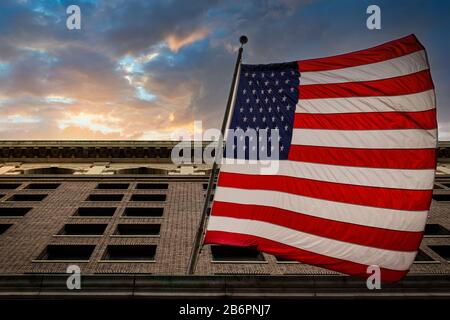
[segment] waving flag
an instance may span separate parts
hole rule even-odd
[[[436,159],[437,129],[434,89],[424,46],[413,35],[369,49],[331,57],[268,65],[241,65],[238,89],[230,125],[230,129],[279,129],[279,158],[277,174],[263,173],[260,164],[222,164],[204,243],[240,246],[256,246],[259,251],[352,275],[367,277],[367,267],[374,264],[380,267],[382,281],[398,281],[404,277],[414,260],[421,241],[431,200]]]

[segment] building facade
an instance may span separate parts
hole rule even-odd
[[[82,141],[20,141],[0,142],[0,295],[4,297],[55,295],[75,294],[65,287],[68,266],[78,266],[92,294],[121,296],[139,293],[149,297],[173,295],[208,296],[221,295],[256,296],[316,296],[322,294],[368,294],[364,282],[321,268],[281,259],[249,249],[215,246],[205,246],[201,251],[194,276],[186,276],[190,256],[204,201],[210,168],[204,164],[178,166],[173,164],[170,157],[174,142]],[[392,295],[405,294],[439,296],[450,296],[450,144],[441,143],[432,207],[420,251],[404,283],[388,287]]]

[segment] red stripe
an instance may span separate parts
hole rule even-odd
[[[297,145],[291,145],[289,152],[288,159],[293,161],[297,161],[335,165],[374,168],[407,169],[435,169],[437,156],[436,149],[363,149],[347,148]]]
[[[379,62],[395,58],[424,49],[417,39],[414,35],[411,35],[406,37],[383,44],[372,48],[339,55],[328,57],[313,59],[298,61],[298,65],[300,72],[319,71],[338,69]]]
[[[437,128],[436,113],[436,108],[431,110],[416,112],[379,112],[332,114],[324,114],[296,113],[294,120],[294,128],[317,129],[342,130],[374,130],[407,129],[423,129],[428,130]]]
[[[278,191],[293,194],[320,199],[358,205],[401,210],[415,211],[428,210],[431,202],[432,190],[414,190],[383,188],[353,185],[329,182],[294,177],[280,176],[250,175],[222,172],[219,177],[218,186],[234,188]]]
[[[207,231],[204,241],[205,244],[218,244],[245,247],[252,246],[256,246],[258,250],[270,254],[284,258],[309,264],[343,273],[361,277],[365,279],[371,274],[367,274],[367,265],[360,264],[344,260],[333,258],[293,247],[266,239],[254,236],[242,234],[217,231]],[[395,282],[400,280],[406,275],[408,271],[400,271],[383,268],[380,268],[381,281],[386,282]]]
[[[299,87],[299,99],[339,98],[350,97],[384,96],[406,95],[420,92],[432,89],[434,88],[429,70],[424,70],[411,74],[387,79],[359,82],[351,82],[332,84],[323,84],[301,85]]]
[[[391,230],[348,223],[321,218],[277,208],[257,205],[246,205],[215,201],[212,210],[211,215],[254,220],[266,222],[277,225],[326,238],[334,239],[340,241],[389,250],[408,251],[416,251],[419,246],[422,239],[422,232],[412,232]]]

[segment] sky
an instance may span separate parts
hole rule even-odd
[[[131,0],[60,0],[44,1],[22,0],[0,0],[0,140],[159,140],[170,139],[172,133],[184,129],[192,132],[195,121],[202,121],[203,129],[220,127],[229,90],[240,34],[246,34],[250,40],[245,46],[243,62],[253,64],[282,62],[327,56],[363,49],[414,33],[427,49],[436,90],[440,140],[450,140],[450,1],[393,0],[389,1],[339,0],[227,0],[160,0],[135,1]],[[73,3],[81,8],[81,30],[69,30],[66,26],[66,8]],[[374,4],[381,8],[381,30],[370,30],[366,27],[367,7]]]

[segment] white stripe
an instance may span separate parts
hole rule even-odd
[[[416,252],[410,252],[394,251],[364,246],[321,237],[265,222],[245,219],[241,219],[225,217],[211,216],[209,220],[208,230],[230,232],[256,236],[278,242],[293,247],[326,256],[362,264],[367,265],[377,265],[383,268],[394,270],[408,270],[415,258]]]
[[[410,74],[428,69],[428,65],[424,49],[407,55],[375,63],[333,70],[321,71],[301,72],[300,81],[300,85],[321,84],[353,82],[378,80],[402,76]]]
[[[429,110],[435,108],[436,104],[434,90],[430,90],[407,95],[393,96],[365,97],[334,98],[316,99],[299,99],[296,109],[296,113],[324,113],[328,114],[335,113],[379,112],[416,112]]]
[[[272,169],[271,173],[275,175],[309,179],[337,183],[375,187],[402,189],[421,190],[429,190],[433,189],[434,170],[430,169],[412,169],[414,170],[402,169],[370,168],[332,165],[284,160],[279,161],[271,161],[270,165]],[[220,170],[223,172],[254,175],[263,175],[267,170],[269,164],[258,162],[257,164],[241,163],[227,163],[222,165]]]
[[[334,130],[312,129],[293,129],[292,144],[297,145],[320,146],[350,148],[375,149],[412,149],[435,148],[437,141],[437,129],[430,130],[416,129],[388,130]]]
[[[378,228],[401,231],[423,232],[427,216],[427,211],[411,211],[372,207],[338,202],[314,198],[277,191],[265,190],[253,190],[223,187],[218,186],[215,194],[214,201],[233,203],[248,205],[257,205],[278,208],[311,216],[336,221]]]

